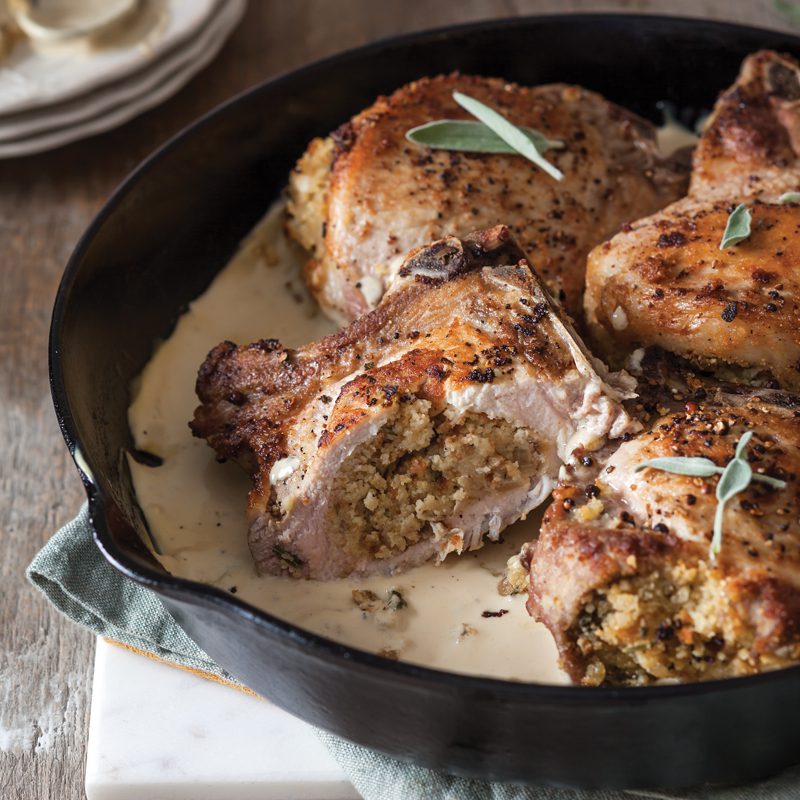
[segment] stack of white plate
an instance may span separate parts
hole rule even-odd
[[[243,14],[247,0],[140,0],[136,15],[113,36],[101,37],[76,45],[42,46],[24,38],[15,42],[7,56],[0,58],[0,158],[21,156],[48,150],[116,127],[163,101],[176,92],[215,57]]]

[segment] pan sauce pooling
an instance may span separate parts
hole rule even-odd
[[[426,564],[396,578],[376,577],[361,581],[307,582],[257,575],[247,544],[247,521],[243,512],[250,481],[235,463],[219,465],[209,447],[191,434],[186,423],[197,403],[194,391],[196,368],[211,348],[224,339],[247,342],[269,335],[294,348],[332,332],[336,328],[315,307],[299,277],[304,254],[282,234],[283,204],[276,204],[244,242],[239,252],[179,322],[173,334],[158,349],[137,382],[128,416],[136,447],[164,459],[157,469],[128,458],[136,492],[153,534],[156,557],[172,574],[215,585],[277,616],[312,631],[368,651],[388,653],[425,666],[513,680],[566,683],[566,675],[559,669],[555,645],[544,626],[533,621],[524,610],[524,595],[504,597],[497,593],[498,578],[506,563],[538,530],[539,514],[504,531],[504,542],[438,565]],[[697,139],[673,121],[659,129],[658,145],[665,155]],[[379,609],[395,590],[408,605],[396,611]],[[363,594],[353,598],[353,590],[374,592],[378,602]]]
[[[137,447],[165,459],[159,468],[148,467],[129,459],[137,496],[150,524],[160,562],[173,574],[218,586],[277,616],[344,643],[431,667],[514,680],[561,683],[567,680],[558,668],[555,648],[545,628],[533,622],[524,610],[524,596],[503,597],[497,593],[498,578],[508,558],[536,533],[538,516],[505,531],[504,542],[435,566],[429,564],[393,578],[377,577],[361,581],[293,581],[256,574],[247,544],[247,523],[244,512],[249,480],[236,464],[219,465],[205,443],[192,437],[186,423],[197,402],[193,392],[195,367],[220,340],[253,341],[267,333],[294,347],[332,331],[331,323],[315,311],[298,280],[297,252],[283,238],[280,227],[281,207],[276,205],[246,241],[238,255],[181,319],[172,336],[160,347],[139,380],[128,416]],[[271,318],[264,320],[264,308],[271,309]]]

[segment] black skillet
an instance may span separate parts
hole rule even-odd
[[[288,171],[312,136],[327,133],[376,98],[413,78],[455,70],[507,78],[526,84],[560,81],[579,83],[655,120],[657,100],[696,112],[709,107],[719,91],[731,83],[745,54],[763,47],[800,54],[800,37],[719,23],[650,16],[593,15],[528,18],[449,28],[386,41],[328,59],[256,87],[214,111],[162,147],[131,175],[100,212],[70,258],[56,299],[50,341],[51,386],[57,413],[69,450],[79,449],[94,478],[84,477],[97,543],[110,562],[125,575],[157,592],[175,618],[210,656],[249,686],[307,722],[401,758],[464,775],[580,787],[680,786],[709,781],[742,781],[768,775],[800,759],[800,667],[752,677],[695,685],[616,689],[545,686],[462,676],[386,660],[308,633],[256,609],[219,590],[169,576],[142,546],[143,522],[121,453],[132,445],[126,418],[130,383],[151,356],[155,342],[169,334],[182,307],[203,290],[284,185]]]

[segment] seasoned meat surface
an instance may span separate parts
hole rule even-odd
[[[338,333],[293,352],[271,339],[240,347],[226,341],[213,350],[200,370],[196,388],[201,402],[191,426],[195,435],[206,438],[222,459],[236,459],[252,474],[250,547],[261,571],[320,579],[400,570],[448,552],[474,548],[540,504],[551,492],[560,466],[576,448],[592,450],[607,440],[639,429],[619,404],[627,391],[611,386],[604,367],[589,356],[550,298],[506,228],[501,226],[460,239],[450,237],[409,253],[392,288],[375,310]]]
[[[592,247],[619,229],[620,225],[657,210],[684,193],[686,170],[675,162],[662,160],[657,153],[653,125],[581,87],[558,84],[529,88],[495,79],[454,74],[415,81],[378,100],[327,139],[313,141],[291,176],[288,231],[312,254],[307,269],[307,283],[325,311],[337,321],[351,320],[373,307],[393,281],[405,253],[420,242],[504,223],[509,227],[549,289],[576,319],[581,313],[586,255]],[[516,124],[532,127],[565,145],[544,155],[566,175],[558,182],[521,156],[435,150],[409,142],[404,134],[415,126],[440,119],[473,119],[451,99],[455,89],[495,108]]]
[[[583,475],[577,470],[556,489],[538,541],[528,546],[524,558],[530,565],[529,612],[548,626],[557,641],[563,665],[575,681],[590,684],[639,684],[667,680],[692,681],[748,674],[785,666],[800,660],[800,490],[800,423],[797,398],[781,407],[752,394],[733,405],[687,405],[686,410],[655,419],[646,431],[622,444],[600,468]],[[753,433],[746,454],[753,471],[786,480],[785,490],[756,481],[725,504],[721,553],[714,560],[709,549],[717,503],[715,492],[719,477],[689,477],[649,468],[637,472],[637,465],[656,457],[695,456],[708,458],[724,467],[733,456],[736,443],[747,430]]]
[[[637,348],[656,347],[677,354],[700,367],[768,386],[776,384],[795,391],[800,390],[800,238],[800,203],[778,204],[781,193],[800,189],[800,69],[795,59],[762,51],[745,59],[737,83],[721,96],[696,149],[689,196],[640,221],[591,252],[587,268],[586,317],[593,342],[605,359],[618,365]],[[752,215],[751,235],[741,243],[719,249],[731,210],[746,201]]]

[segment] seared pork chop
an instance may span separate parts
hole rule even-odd
[[[800,203],[778,204],[781,193],[800,189],[800,68],[793,58],[762,51],[747,58],[733,87],[721,96],[696,150],[689,196],[653,216],[640,221],[590,253],[587,270],[586,317],[592,339],[608,362],[619,365],[635,349],[655,346],[677,354],[704,369],[768,386],[775,382],[795,391],[800,389],[800,243]],[[719,249],[731,210],[746,201],[752,215],[751,235],[741,243]]]
[[[307,269],[307,284],[326,313],[337,321],[349,321],[372,309],[395,279],[406,252],[420,242],[504,223],[509,227],[550,290],[576,319],[581,313],[586,253],[624,223],[651,213],[684,193],[686,169],[673,160],[663,161],[657,152],[653,125],[581,87],[558,84],[529,88],[495,79],[454,74],[416,81],[379,100],[327,138],[314,140],[290,177],[288,232],[311,253]],[[472,119],[451,97],[455,89],[495,108],[517,125],[532,127],[565,145],[544,155],[566,175],[558,182],[520,156],[434,150],[408,141],[404,136],[410,128],[439,119]]]
[[[547,512],[538,541],[528,545],[522,559],[530,565],[529,611],[552,630],[564,667],[575,681],[590,684],[640,684],[665,680],[692,681],[748,674],[780,667],[800,661],[800,484],[800,420],[791,401],[786,409],[754,396],[735,404],[695,406],[655,420],[646,432],[623,443],[598,471],[579,474],[560,484]],[[753,472],[786,480],[786,488],[775,488],[756,480],[725,504],[720,554],[712,559],[709,548],[717,504],[715,493],[718,477],[688,477],[651,468],[636,471],[641,462],[658,457],[691,456],[709,458],[722,467],[733,457],[736,443],[748,431],[754,433],[745,451]]]
[[[394,286],[375,310],[342,331],[299,350],[289,350],[269,339],[242,348],[226,341],[213,350],[201,368],[196,388],[201,402],[191,426],[195,435],[206,438],[222,459],[237,459],[253,476],[249,502],[251,550],[260,571],[317,579],[394,572],[452,552],[479,547],[485,537],[496,539],[502,529],[547,499],[560,467],[577,447],[587,451],[638,427],[619,404],[626,391],[612,387],[603,366],[593,360],[559,312],[507,229],[500,226],[464,238],[447,238],[408,254]]]

